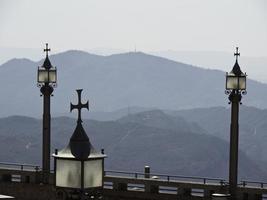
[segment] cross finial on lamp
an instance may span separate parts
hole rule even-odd
[[[74,110],[72,109],[77,109],[78,111],[78,118],[77,122],[80,123],[82,122],[81,116],[81,112],[82,108],[87,108],[89,111],[89,107],[88,100],[84,105],[83,103],[82,105],[81,98],[82,89],[77,89],[76,92],[77,90],[78,98],[78,103],[77,105],[73,105],[71,102],[70,107],[70,111]]]
[[[44,52],[46,52],[46,57],[48,57],[48,52],[52,50],[49,48],[48,47],[48,43],[46,43],[46,49],[45,47]]]
[[[240,56],[240,53],[238,51],[239,47],[236,47],[236,53],[235,51],[234,56],[236,56],[236,61],[238,61],[238,56]]]

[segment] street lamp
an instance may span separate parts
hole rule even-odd
[[[51,63],[48,57],[48,51],[50,51],[49,47],[48,49],[48,45],[46,42],[46,47],[43,52],[46,52],[46,57],[42,66],[38,67],[37,78],[37,84],[40,89],[41,92],[43,97],[43,136],[42,157],[42,182],[45,184],[49,183],[50,165],[50,147],[51,129],[50,100],[50,96],[51,96],[53,92],[53,88],[56,87],[57,79],[57,69],[51,65]]]
[[[241,104],[242,95],[246,94],[246,73],[243,73],[240,68],[238,62],[238,56],[240,56],[240,53],[238,51],[238,47],[236,47],[236,53],[233,55],[236,56],[236,61],[234,66],[231,72],[230,73],[226,73],[226,94],[229,95],[229,100],[230,100],[229,104],[231,104],[231,115],[230,138],[230,150],[229,173],[229,190],[231,197],[231,199],[236,199],[236,193],[238,177],[238,147],[239,127],[239,123],[238,125],[239,117],[239,104]]]
[[[89,109],[88,102],[82,105],[81,98],[82,89],[78,89],[80,90],[76,90],[78,94],[78,104],[76,105],[71,104],[71,112],[74,108],[78,110],[78,118],[76,127],[70,139],[69,143],[66,148],[62,149],[61,151],[57,151],[53,154],[54,160],[55,181],[55,185],[58,191],[63,191],[74,190],[78,191],[82,200],[84,197],[84,192],[89,191],[100,189],[101,190],[103,186],[104,162],[104,158],[107,156],[102,152],[97,152],[92,145],[82,125],[81,114],[82,107]]]

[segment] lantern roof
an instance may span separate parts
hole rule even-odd
[[[238,47],[236,47],[236,53],[234,53],[234,56],[236,56],[236,60],[234,65],[230,73],[228,73],[228,75],[233,76],[244,76],[246,75],[242,72],[238,63],[238,56],[240,56],[240,53],[238,51]]]
[[[70,139],[69,144],[69,145],[71,152],[75,158],[80,159],[87,159],[90,154],[92,147],[92,146],[86,133],[82,125],[82,122],[77,122],[77,125]]]
[[[241,71],[241,70],[237,60],[236,61],[233,67],[233,68],[229,74],[232,74],[236,76],[241,76],[245,74]]]
[[[49,56],[47,56],[44,61],[43,65],[42,66],[43,68],[48,69],[52,68],[51,62],[50,61],[48,57]]]
[[[86,160],[93,159],[102,158],[106,157],[106,155],[96,151],[96,150],[91,143],[82,125],[82,122],[77,122],[76,128],[75,129],[71,137],[68,146],[63,149],[58,152],[58,153],[53,155],[53,156],[63,158],[73,159],[82,160]]]
[[[50,61],[47,55],[42,66],[43,68],[48,69],[52,68],[51,62]]]
[[[68,146],[61,150],[56,154],[53,154],[54,157],[70,159],[77,159],[77,157],[76,157],[72,154],[70,144],[68,144]],[[106,156],[106,155],[101,153],[101,152],[96,151],[94,147],[92,145],[91,148],[90,153],[88,157],[82,160],[88,160],[92,159],[105,158]],[[79,160],[81,160],[80,158]]]

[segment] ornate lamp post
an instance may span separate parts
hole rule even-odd
[[[238,47],[236,47],[236,53],[234,54],[236,57],[236,61],[234,66],[231,72],[227,73],[226,74],[226,94],[229,95],[229,100],[230,100],[229,104],[231,104],[231,115],[230,138],[230,151],[229,174],[229,190],[231,197],[231,199],[236,199],[236,192],[238,177],[238,147],[239,127],[239,123],[238,125],[239,117],[239,104],[241,104],[242,95],[246,94],[246,73],[243,73],[240,68],[238,62],[238,56],[240,56],[240,53],[238,51]]]
[[[55,181],[55,185],[57,190],[57,195],[63,199],[65,195],[74,191],[78,193],[81,199],[85,199],[85,192],[101,190],[103,186],[104,162],[104,158],[107,156],[102,152],[97,152],[92,145],[82,125],[81,112],[82,108],[86,108],[89,109],[88,102],[84,104],[81,101],[81,96],[82,90],[76,90],[78,94],[78,104],[76,105],[71,104],[70,110],[77,109],[78,111],[78,118],[76,127],[70,139],[69,143],[66,148],[62,149],[61,151],[57,151],[53,154],[54,160]]]
[[[50,123],[51,125],[50,106],[50,96],[51,96],[53,92],[53,88],[56,87],[57,79],[57,69],[51,65],[51,63],[48,57],[48,51],[50,51],[49,47],[48,49],[48,45],[46,42],[46,47],[43,52],[46,52],[46,57],[42,66],[38,67],[37,82],[43,97],[43,136],[42,157],[42,182],[46,184],[49,182],[50,166],[50,136],[51,128]]]

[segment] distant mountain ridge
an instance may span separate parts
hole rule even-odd
[[[145,165],[150,165],[152,173],[160,173],[178,175],[195,176],[218,177],[227,179],[228,175],[228,146],[227,142],[214,136],[209,135],[202,132],[196,132],[199,127],[195,124],[188,122],[180,117],[174,118],[159,111],[151,111],[125,117],[116,121],[111,121],[101,122],[93,120],[83,120],[84,127],[92,143],[97,149],[104,148],[108,156],[105,163],[105,168],[108,169],[130,171],[142,171]],[[0,158],[1,162],[40,163],[41,159],[41,120],[20,116],[0,118],[0,134],[1,138],[0,153]],[[56,148],[60,149],[64,147],[68,144],[69,139],[75,128],[76,120],[66,117],[52,118],[52,151]],[[267,180],[267,173],[256,164],[244,153],[240,150],[240,162],[239,179],[246,179],[262,181]],[[166,124],[172,124],[172,120],[176,122],[171,127],[166,127]],[[139,120],[148,118],[147,116],[151,117],[147,120]]]
[[[227,97],[224,93],[225,79],[225,75],[222,71],[205,69],[138,52],[133,52],[108,56],[98,56],[81,51],[76,51],[73,50],[49,56],[52,64],[58,68],[58,86],[55,90],[52,100],[52,115],[69,112],[66,106],[71,101],[76,101],[75,89],[79,88],[83,88],[85,97],[91,101],[91,111],[111,111],[128,106],[149,107],[175,110],[189,108],[217,106],[226,106],[228,101]],[[14,59],[0,66],[0,84],[4,86],[1,92],[0,104],[1,108],[0,116],[21,115],[32,116],[37,117],[42,115],[42,99],[36,85],[37,66],[41,65],[42,61],[36,62],[32,62],[26,59]],[[244,100],[244,104],[263,108],[267,108],[267,85],[252,80],[248,80],[248,94]]]
[[[183,127],[179,128],[181,130],[190,130],[191,132],[195,132],[207,134],[223,139],[225,141],[229,142],[230,134],[230,120],[231,110],[229,104],[228,108],[222,107],[201,108],[180,110],[176,111],[170,110],[158,111],[153,109],[137,108],[127,108],[112,112],[106,113],[91,113],[90,117],[93,119],[106,120],[104,119],[132,122],[133,121],[146,125],[151,126],[151,125],[156,126],[167,127],[167,129],[172,130],[179,126],[175,120],[181,118],[186,122]],[[267,128],[267,109],[260,109],[243,105],[240,106],[239,133],[239,149],[243,151],[248,156],[264,170],[267,164],[266,152],[267,138],[266,132]],[[166,113],[168,117],[160,124],[160,117],[156,117],[162,112]],[[130,109],[132,113],[126,112]],[[117,119],[119,115],[122,119]],[[149,120],[153,118],[153,122]],[[165,115],[159,115],[162,117]],[[165,120],[169,118],[170,120]]]
[[[234,53],[221,52],[217,51],[177,51],[167,50],[169,51],[150,52],[150,54],[166,58],[177,61],[207,68],[214,68],[225,71],[229,71],[233,63],[234,57],[233,59]],[[243,71],[247,73],[251,79],[255,79],[263,83],[267,83],[267,73],[266,69],[267,63],[267,57],[261,56],[254,57],[246,56],[242,55],[242,47],[241,50],[241,56],[239,60],[240,65]]]
[[[201,108],[177,110],[178,111],[170,110],[156,110],[152,108],[127,108],[112,112],[106,113],[91,113],[89,118],[105,121],[105,115],[107,115],[108,120],[114,120],[131,122],[132,121],[138,122],[150,126],[151,124],[157,127],[161,118],[157,118],[157,115],[163,112],[162,116],[167,115],[164,122],[167,124],[162,124],[159,126],[167,127],[174,130],[177,125],[175,120],[180,118],[185,121],[184,128],[190,127],[194,127],[198,128],[190,131],[196,132],[196,129],[199,133],[204,131],[205,134],[213,135],[226,141],[229,141],[230,135],[230,126],[231,108],[229,104],[228,108],[222,107]],[[267,153],[265,146],[267,145],[267,136],[266,132],[267,128],[267,109],[260,109],[253,107],[249,107],[245,105],[240,105],[239,118],[239,125],[240,137],[239,135],[240,148],[248,155],[256,161],[260,161],[267,162],[267,157],[265,156]],[[153,116],[153,120],[152,124],[149,119]],[[128,113],[127,110],[131,110],[132,113]],[[168,121],[166,123],[166,119],[171,119]]]
[[[253,107],[248,107],[244,105],[240,106],[239,125],[239,148],[244,152],[251,158],[256,162],[265,162],[267,165],[267,158],[266,156],[267,152],[266,148],[267,142],[267,110],[265,109],[261,110]],[[210,134],[225,140],[225,141],[229,141],[230,127],[230,108],[227,109],[223,107],[215,107],[213,108],[205,108],[189,110],[172,111],[166,113],[176,116],[183,117],[187,121],[192,123],[193,122],[198,124]]]
[[[135,123],[144,125],[149,127],[153,127],[163,129],[174,131],[178,131],[177,130],[185,132],[191,132],[201,134],[205,134],[206,131],[199,126],[195,123],[189,123],[183,118],[179,116],[171,117],[173,116],[168,115],[162,111],[160,110],[152,110],[148,111],[145,111],[125,116],[117,120],[119,122],[124,124],[125,123]]]

